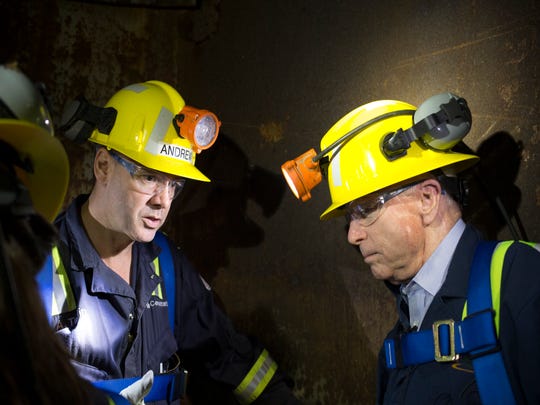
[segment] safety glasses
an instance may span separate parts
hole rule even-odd
[[[352,221],[359,221],[360,225],[367,227],[373,224],[381,215],[385,204],[393,198],[399,195],[405,191],[420,183],[420,181],[418,181],[403,187],[377,196],[373,198],[366,198],[365,196],[348,203],[345,209],[347,221],[350,223]]]
[[[185,179],[177,178],[172,178],[160,172],[154,171],[141,166],[121,156],[117,153],[111,150],[109,153],[114,159],[118,163],[126,169],[131,176],[138,192],[149,195],[156,195],[161,193],[166,189],[168,197],[172,200],[177,197],[183,188],[185,183]]]

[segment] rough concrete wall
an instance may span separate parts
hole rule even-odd
[[[216,291],[218,298],[239,329],[258,336],[296,381],[298,394],[308,404],[366,404],[374,402],[376,352],[395,316],[390,296],[381,283],[374,281],[355,250],[347,245],[343,221],[320,222],[318,216],[330,203],[325,184],[314,190],[312,200],[302,205],[284,187],[279,171],[280,164],[319,144],[320,138],[342,115],[367,102],[391,97],[418,105],[431,95],[450,90],[466,98],[473,113],[473,127],[465,142],[486,157],[481,175],[514,217],[514,227],[519,230],[521,218],[528,239],[540,241],[539,127],[538,54],[539,5],[537,1],[365,1],[349,0],[331,1],[202,0],[198,9],[181,10],[117,7],[64,0],[24,1],[2,2],[2,60],[16,58],[27,73],[49,85],[57,116],[66,100],[82,93],[95,103],[104,103],[113,92],[128,83],[157,78],[175,85],[189,104],[214,110],[223,122],[222,135],[215,148],[200,156],[198,163],[216,181],[206,186],[191,184],[176,203],[166,229],[185,248]],[[507,238],[512,235],[478,184],[466,216],[493,237]],[[91,149],[66,143],[72,164],[71,196],[91,187]]]

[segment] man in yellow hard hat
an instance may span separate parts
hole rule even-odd
[[[305,200],[309,198],[309,190],[322,179],[321,170],[326,174],[332,202],[321,216],[322,220],[345,215],[348,223],[348,242],[358,248],[374,277],[384,281],[396,297],[399,319],[385,340],[379,358],[377,390],[377,404],[487,404],[540,403],[540,387],[535,377],[540,375],[540,350],[537,344],[540,331],[540,254],[532,244],[511,241],[500,243],[484,241],[480,234],[462,219],[461,204],[466,193],[460,175],[479,159],[474,155],[454,152],[452,148],[469,132],[472,117],[465,100],[450,93],[442,93],[429,99],[418,108],[402,101],[382,100],[363,105],[341,118],[323,137],[319,155],[313,150],[282,166],[283,173],[297,197]]]
[[[34,277],[42,265],[58,235],[51,222],[60,209],[66,193],[69,171],[67,155],[60,141],[54,135],[53,125],[42,86],[35,84],[13,64],[0,65],[0,314],[0,322],[3,340],[0,373],[0,382],[2,403],[17,404],[33,403],[38,404],[128,404],[127,400],[113,393],[103,393],[78,376],[64,347],[51,330],[43,310]]]
[[[185,369],[203,369],[212,379],[228,389],[242,403],[297,403],[290,389],[290,380],[281,371],[268,352],[259,343],[237,332],[231,322],[215,303],[212,290],[172,241],[159,231],[167,218],[172,203],[187,181],[210,181],[195,165],[196,155],[212,146],[218,134],[220,123],[214,113],[188,106],[174,88],[160,80],[131,84],[118,91],[104,107],[95,106],[82,97],[67,105],[62,118],[62,130],[67,137],[76,141],[88,140],[97,145],[93,167],[95,182],[90,195],[79,195],[55,221],[61,236],[54,274],[66,274],[56,282],[63,287],[55,292],[50,312],[53,326],[74,357],[79,374],[99,386],[118,391],[130,381],[152,371],[154,385],[143,401],[147,403],[177,403],[184,392]]]

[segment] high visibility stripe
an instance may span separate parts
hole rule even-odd
[[[160,282],[152,293],[153,296],[157,296],[159,299],[163,300],[163,294],[161,284]],[[159,257],[156,257],[153,262],[156,276],[160,276],[160,274]]]
[[[514,241],[505,241],[499,243],[495,249],[492,256],[491,263],[490,278],[492,301],[492,306],[494,310],[494,318],[497,336],[499,336],[500,318],[500,296],[503,264],[505,255],[508,248]]]
[[[502,277],[502,272],[505,254],[508,248],[516,241],[512,240],[499,242],[492,255],[490,271],[490,281],[491,287],[492,305],[494,312],[494,319],[497,336],[499,336],[500,322],[499,315],[500,317],[500,297]],[[532,242],[518,241],[519,242],[524,243],[538,250],[539,245]],[[465,302],[462,315],[462,319],[465,319],[467,315],[467,302]]]
[[[61,260],[58,248],[55,245],[52,250],[53,264],[53,281],[52,314],[54,316],[66,312],[72,311],[76,309],[75,300],[65,268]]]
[[[261,354],[246,376],[234,391],[236,397],[241,404],[249,404],[255,401],[268,384],[277,369],[277,365],[270,356],[267,350],[263,350]]]

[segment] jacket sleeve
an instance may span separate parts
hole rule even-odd
[[[177,251],[174,258],[177,271],[176,313],[175,334],[178,344],[180,357],[186,369],[203,370],[212,379],[233,391],[238,402],[245,404],[253,403],[262,404],[298,404],[292,393],[292,381],[282,373],[268,351],[255,338],[239,333],[221,308],[216,304],[213,291],[180,251]]]

